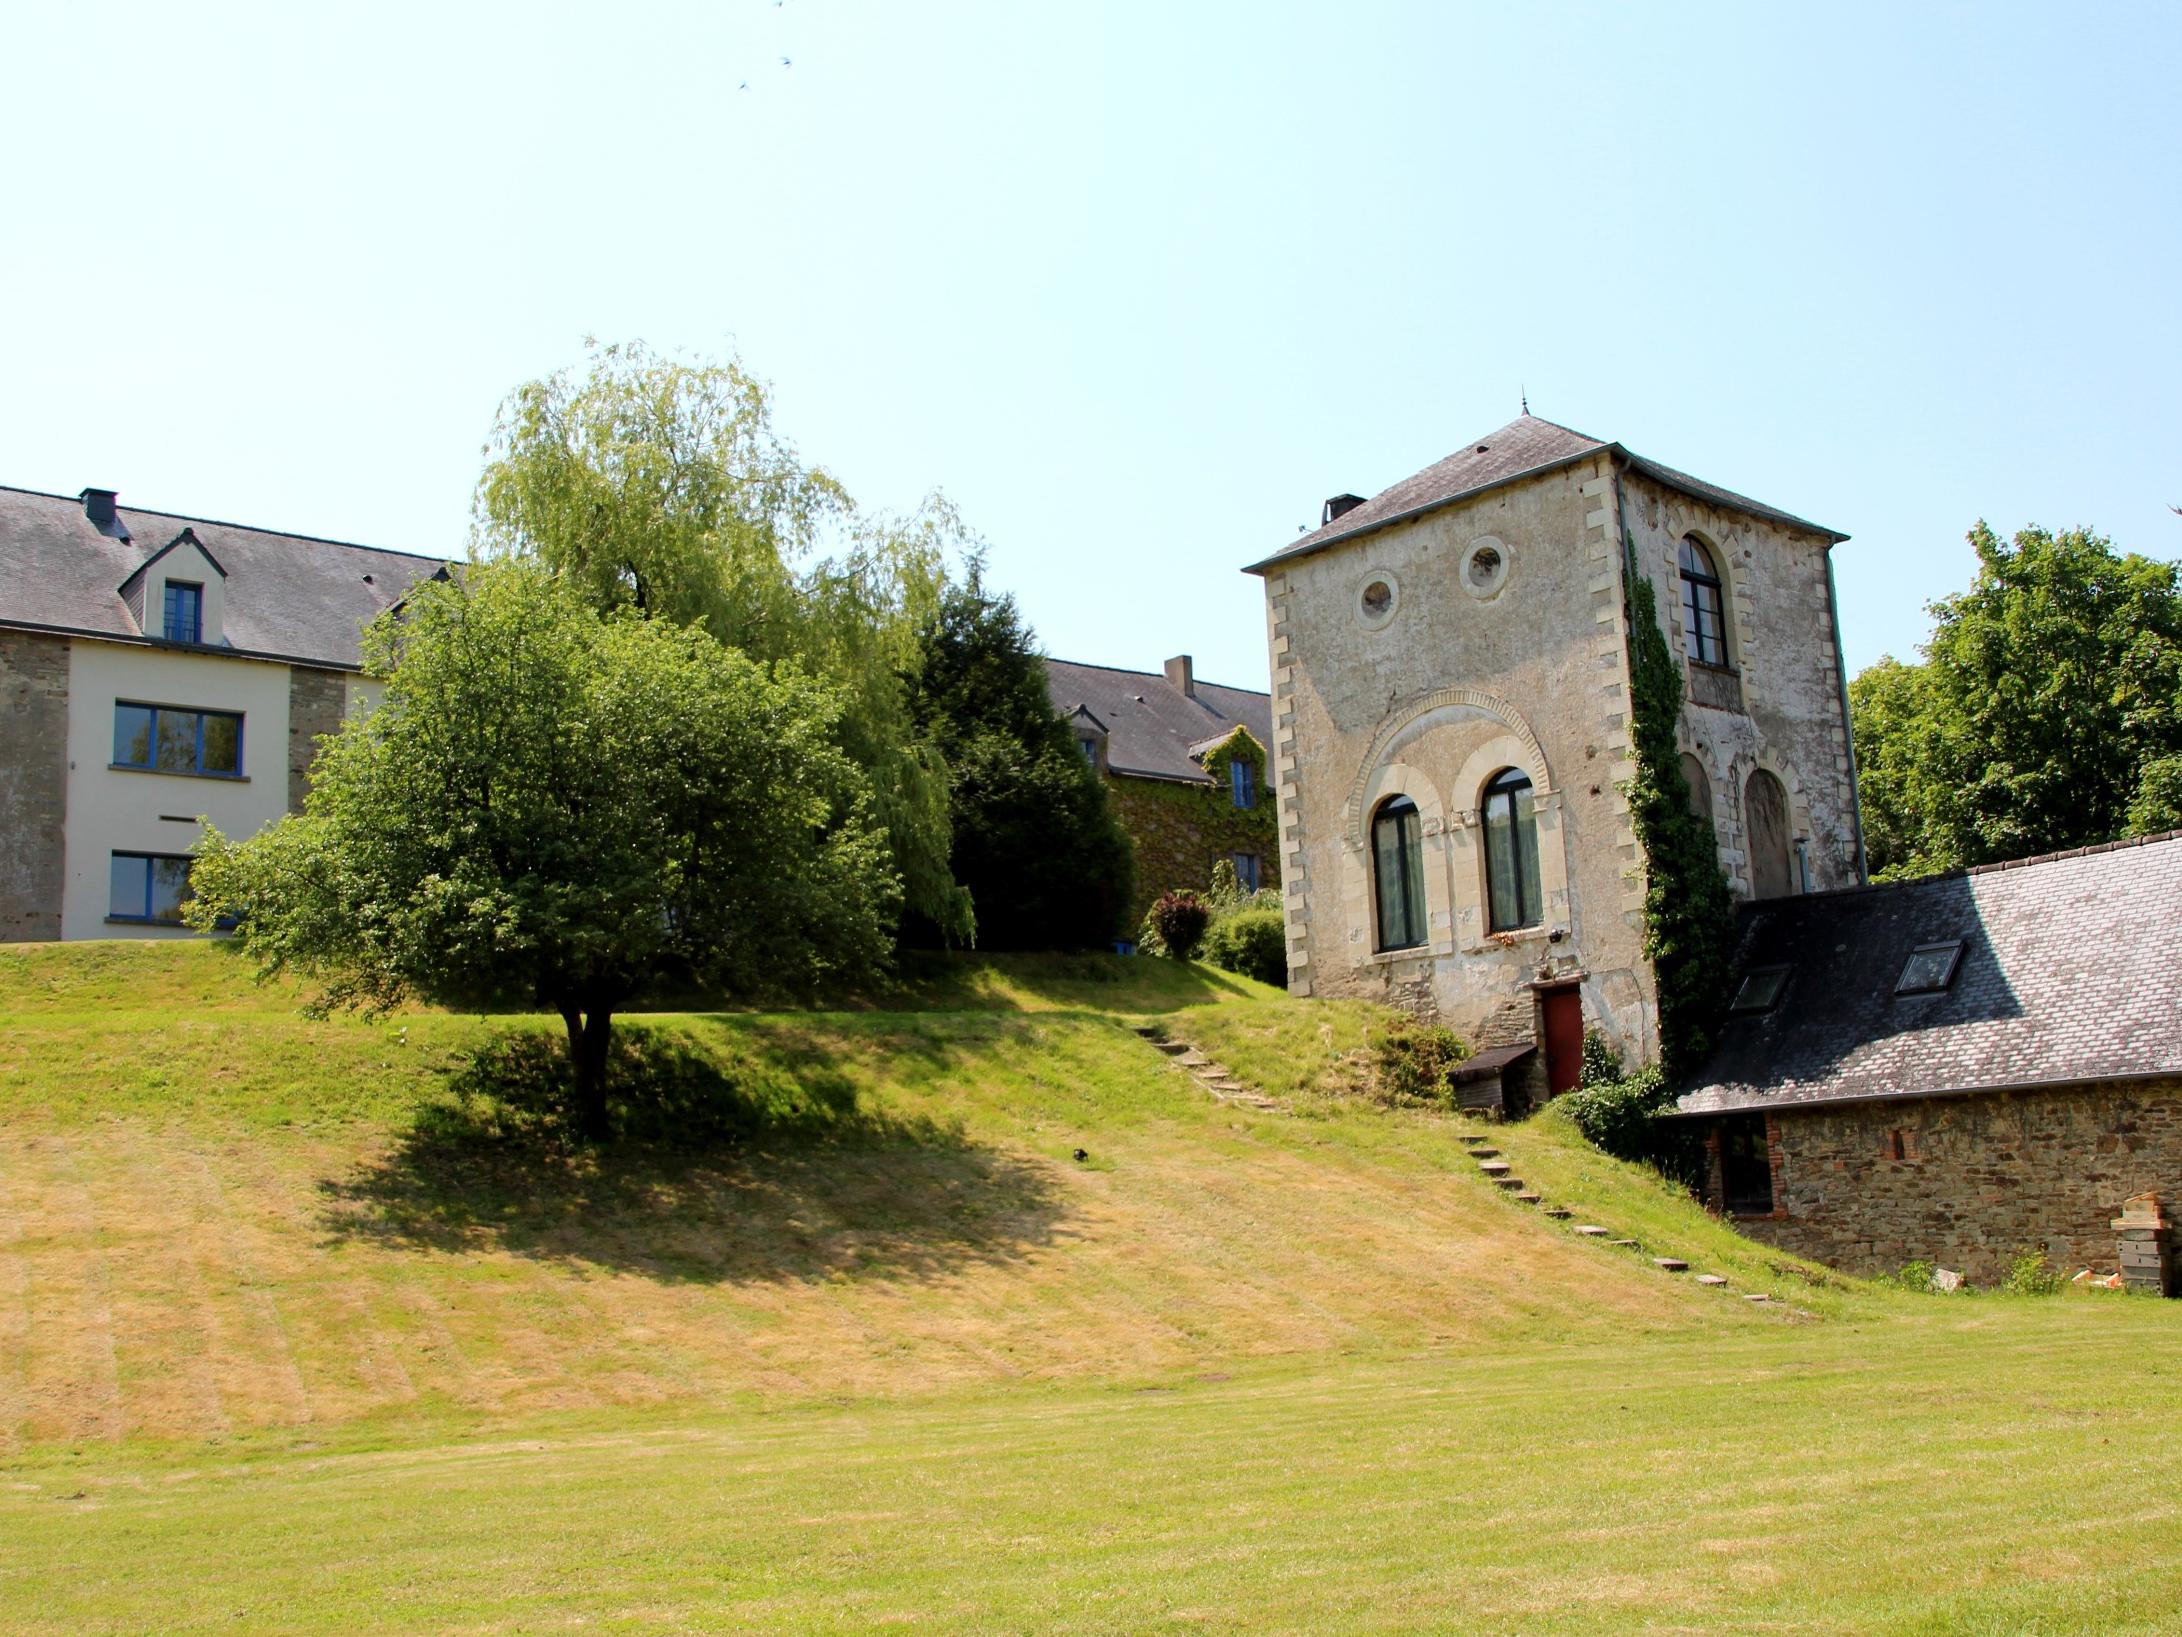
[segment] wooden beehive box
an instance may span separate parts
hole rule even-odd
[[[2121,1276],[2127,1287],[2150,1290],[2164,1296],[2177,1294],[2177,1285],[2172,1225],[2161,1211],[2157,1194],[2147,1193],[2126,1199],[2121,1215],[2110,1221],[2119,1238],[2118,1247]]]

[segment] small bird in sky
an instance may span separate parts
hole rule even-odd
[[[784,67],[792,66],[792,59],[784,55],[780,60],[781,65]]]

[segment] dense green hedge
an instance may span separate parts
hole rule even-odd
[[[1226,970],[1270,984],[1285,986],[1287,979],[1286,939],[1282,912],[1276,907],[1245,907],[1222,916],[1213,923],[1200,946],[1201,957]]]

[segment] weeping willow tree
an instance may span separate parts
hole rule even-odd
[[[944,761],[918,732],[910,702],[921,628],[939,607],[949,550],[967,544],[957,515],[936,497],[910,518],[860,513],[837,479],[802,458],[774,427],[768,388],[732,358],[722,362],[667,359],[639,344],[593,345],[583,371],[567,370],[519,386],[501,405],[474,500],[474,546],[479,556],[536,559],[576,585],[602,613],[622,608],[679,625],[701,624],[720,641],[761,661],[793,663],[833,683],[845,697],[837,743],[868,774],[908,909],[959,942],[972,934],[971,901],[949,872],[948,788]]]

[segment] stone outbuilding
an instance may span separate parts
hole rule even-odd
[[[1751,904],[1741,908],[1734,1001],[1718,1047],[1677,1107],[1706,1130],[1710,1202],[1751,1236],[1850,1270],[1881,1274],[1924,1259],[1993,1282],[2022,1249],[2041,1250],[2057,1267],[2115,1269],[2118,1217],[2140,1195],[2182,1206],[2182,831],[1917,880]]]
[[[1271,701],[1265,692],[1199,681],[1190,655],[1171,657],[1157,674],[1049,659],[1046,666],[1049,698],[1104,781],[1117,816],[1136,846],[1136,899],[1128,922],[1133,928],[1159,894],[1177,886],[1203,891],[1217,862],[1229,862],[1246,888],[1279,886],[1273,798],[1268,783]]]
[[[1574,1085],[1585,1028],[1600,1029],[1631,1063],[1657,1056],[1656,996],[1642,946],[1643,867],[1623,789],[1633,773],[1629,716],[1631,575],[1650,580],[1668,641],[1684,662],[1683,767],[1735,892],[1756,899],[1856,885],[1862,865],[1829,552],[1845,535],[1528,413],[1370,499],[1344,494],[1327,501],[1320,527],[1249,568],[1264,580],[1272,671],[1272,736],[1292,992],[1388,1001],[1447,1024],[1489,1055],[1497,1076],[1477,1100],[1512,1106]]]

